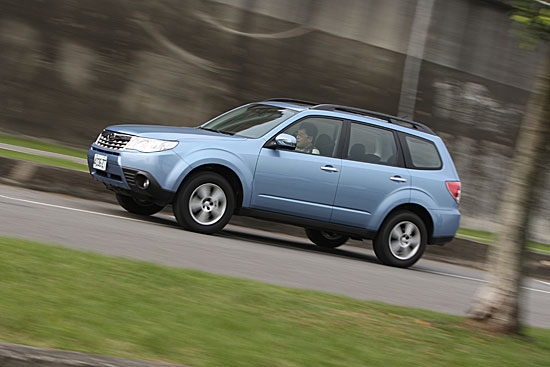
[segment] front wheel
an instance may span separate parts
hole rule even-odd
[[[142,200],[129,196],[116,193],[116,199],[120,206],[129,212],[135,214],[149,216],[161,211],[164,207],[147,200]]]
[[[174,214],[179,224],[186,229],[200,233],[211,234],[220,231],[229,221],[233,213],[235,204],[234,193],[232,187],[225,178],[215,173],[209,172],[204,172],[191,177],[189,181],[184,183],[184,187],[179,192],[174,203]]]
[[[423,254],[427,244],[427,230],[425,224],[419,216],[411,212],[404,211],[396,213],[385,220],[373,242],[374,252],[381,263],[392,266],[404,268],[410,267],[420,259]]]
[[[308,238],[315,244],[320,247],[325,248],[336,248],[346,243],[349,237],[340,233],[318,230],[310,229],[306,229],[305,231]]]

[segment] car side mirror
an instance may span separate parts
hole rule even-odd
[[[270,141],[266,146],[266,148],[276,149],[293,150],[296,148],[296,143],[297,145],[296,139],[295,137],[289,134],[282,133],[282,134],[277,135],[274,140]]]

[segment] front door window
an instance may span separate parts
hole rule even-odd
[[[341,168],[341,159],[335,158],[337,145],[342,129],[342,121],[320,117],[311,117],[297,122],[282,132],[296,137],[297,143],[296,151],[282,150],[263,148],[260,153],[255,173],[252,202],[251,206],[254,208],[319,220],[329,221],[331,213]]]

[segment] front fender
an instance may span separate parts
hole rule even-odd
[[[257,154],[239,155],[227,150],[216,148],[208,148],[194,151],[185,155],[185,157],[181,157],[184,163],[181,168],[177,166],[170,174],[170,181],[173,182],[173,191],[177,191],[187,176],[193,171],[201,166],[210,165],[220,165],[226,167],[231,170],[236,174],[242,185],[243,189],[243,206],[247,206],[251,199],[252,183],[255,165],[257,158]]]

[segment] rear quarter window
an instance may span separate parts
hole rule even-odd
[[[436,170],[442,168],[442,162],[436,146],[433,142],[412,136],[406,134],[405,139],[410,156],[412,168],[417,169]]]

